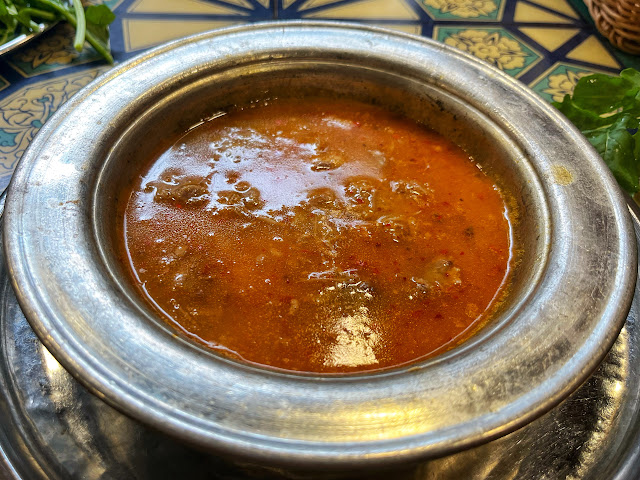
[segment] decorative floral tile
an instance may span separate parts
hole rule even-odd
[[[497,21],[501,19],[506,0],[417,0],[420,5],[424,8],[431,18],[438,20],[459,20],[463,19],[467,21]]]
[[[546,100],[550,102],[553,101],[561,102],[566,94],[571,94],[576,84],[580,78],[594,73],[610,73],[580,67],[573,65],[562,63],[558,63],[538,79],[529,86]]]
[[[515,37],[509,32],[503,29],[495,28],[437,27],[434,31],[436,39],[473,55],[495,66],[509,74],[516,77],[520,75],[541,58],[540,54]]]
[[[103,67],[97,69],[29,85],[10,96],[0,101],[0,190],[5,188],[14,169],[16,164],[37,132],[55,111],[74,94],[107,69]]]

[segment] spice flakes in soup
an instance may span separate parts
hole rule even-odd
[[[159,315],[188,337],[229,357],[256,364],[304,372],[355,372],[396,366],[442,352],[460,343],[487,320],[507,289],[512,246],[510,223],[502,193],[465,152],[442,136],[413,121],[368,104],[328,98],[310,98],[304,100],[279,99],[233,110],[192,129],[144,169],[122,207],[122,249],[134,284]]]

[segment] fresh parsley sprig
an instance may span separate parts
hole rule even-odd
[[[84,8],[80,0],[72,0],[71,4],[64,0],[0,0],[0,44],[5,43],[19,35],[32,33],[40,30],[40,24],[51,24],[61,20],[70,23],[76,30],[74,45],[76,50],[81,51],[86,40],[108,63],[113,63],[108,42],[109,37],[108,26],[115,18],[114,13],[105,5],[92,5]]]
[[[619,76],[611,76],[603,74],[595,74],[583,77],[577,83],[572,95],[566,95],[561,103],[554,102],[554,105],[578,127],[602,157],[613,173],[621,187],[630,193],[636,193],[640,188],[639,182],[640,172],[640,72],[630,68],[622,71]]]

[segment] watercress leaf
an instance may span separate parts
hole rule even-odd
[[[623,99],[621,103],[621,107],[625,112],[636,116],[640,116],[640,87],[636,87],[629,90]]]
[[[85,9],[85,15],[87,23],[105,27],[111,24],[116,18],[114,14],[106,5],[103,4],[99,5],[91,5]]]
[[[613,124],[611,128],[618,128],[622,129],[625,128],[628,130],[635,130],[640,122],[640,118],[637,118],[632,115],[624,114]]]
[[[634,85],[631,81],[621,77],[615,77],[603,74],[595,74],[580,78],[574,89],[573,95],[573,99],[576,105],[583,109],[590,110],[598,115],[608,113],[622,107],[621,103],[627,93]]]
[[[554,102],[553,105],[559,110],[575,125],[581,130],[586,130],[595,129],[602,126],[607,125],[615,121],[615,118],[605,119],[590,111],[579,107],[574,101],[568,93],[563,99],[562,103]]]
[[[108,50],[108,45],[109,35],[108,26],[116,17],[106,5],[96,5],[88,7],[85,11],[85,15],[87,20],[87,30],[90,31],[93,36],[104,48]]]
[[[109,38],[109,32],[107,27],[98,25],[91,23],[87,23],[86,27],[88,32],[90,32],[95,38],[104,48],[108,50],[109,48],[108,42]]]
[[[584,131],[586,137],[599,153],[614,175],[620,186],[630,193],[635,193],[640,188],[639,183],[640,171],[636,156],[637,147],[635,139],[629,131],[637,121],[628,115],[624,115],[608,128]]]
[[[20,10],[15,17],[18,22],[28,28],[31,26],[31,19],[30,14],[24,11],[25,10]]]
[[[640,88],[640,71],[638,71],[632,68],[627,68],[629,69],[622,70],[620,74],[621,77],[629,81],[633,84]]]

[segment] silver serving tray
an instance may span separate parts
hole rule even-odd
[[[314,478],[322,475],[314,473],[287,472],[254,465],[240,464],[202,452],[144,426],[113,409],[74,380],[42,345],[30,327],[21,311],[8,278],[4,258],[0,258],[0,474],[0,478],[9,480],[81,478],[85,480],[160,479],[180,478],[205,479],[275,478],[279,477]],[[395,479],[547,479],[564,478],[603,480],[640,478],[640,328],[638,324],[640,283],[636,283],[635,297],[623,330],[598,370],[571,396],[547,414],[517,431],[481,446],[425,463],[398,468],[392,473]],[[640,217],[637,208],[632,213],[637,238],[640,243]],[[364,478],[389,478],[391,471],[372,476],[369,471]]]

